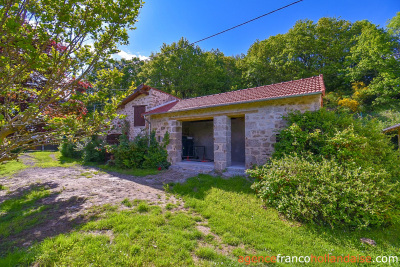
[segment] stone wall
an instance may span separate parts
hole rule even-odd
[[[149,95],[142,94],[137,97],[133,100],[126,104],[123,108],[118,108],[117,113],[122,115],[126,115],[126,119],[118,119],[113,122],[114,126],[112,130],[107,133],[111,134],[122,133],[121,129],[124,123],[124,120],[128,121],[129,125],[129,139],[132,140],[139,134],[146,132],[148,128],[148,123],[144,126],[134,126],[134,107],[137,106],[142,106],[142,105],[146,106],[146,112],[153,108],[176,99],[176,98],[169,94],[153,89],[149,89]]]
[[[190,121],[214,119],[214,156],[215,168],[218,170],[224,170],[231,162],[231,117],[245,117],[245,164],[248,169],[254,164],[264,164],[272,154],[273,150],[273,145],[276,141],[276,133],[287,124],[281,117],[291,111],[298,110],[302,112],[309,110],[318,110],[321,106],[321,95],[309,95],[309,96],[286,98],[283,99],[223,106],[189,111],[151,115],[151,128],[156,131],[156,135],[161,139],[167,130],[171,136],[170,146],[168,146],[169,156],[171,163],[181,161],[181,152],[182,146],[181,142],[182,130],[181,121]]]
[[[224,170],[231,165],[231,118],[225,115],[221,116],[215,116],[214,119],[214,165],[216,170]]]
[[[149,92],[149,97],[150,95],[149,101],[148,108],[151,109],[158,106],[168,102],[170,102],[177,99],[177,98],[169,94],[155,89],[151,89]]]
[[[265,164],[268,158],[270,158],[274,150],[274,144],[276,141],[276,136],[277,132],[286,126],[286,122],[281,118],[290,111],[298,110],[302,112],[309,110],[317,110],[321,107],[319,99],[310,99],[303,97],[294,102],[282,103],[279,105],[268,105],[259,109],[256,113],[245,114],[245,156],[246,168],[250,168],[254,164],[260,165]]]

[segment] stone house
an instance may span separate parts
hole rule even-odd
[[[132,94],[122,101],[118,113],[127,115],[126,120],[130,122],[129,137],[134,138],[140,131],[154,130],[159,142],[168,130],[170,137],[170,143],[167,148],[172,167],[184,168],[185,165],[197,166],[201,170],[208,170],[213,169],[220,171],[250,168],[253,164],[264,164],[273,152],[273,146],[276,141],[276,132],[286,125],[282,117],[290,111],[298,110],[302,112],[309,110],[319,110],[322,106],[322,98],[325,92],[325,87],[322,75],[304,79],[210,95],[186,99],[181,99],[145,85],[139,86]]]
[[[180,99],[172,95],[151,87],[142,84],[134,90],[134,92],[123,100],[118,106],[117,113],[126,116],[124,120],[117,120],[113,122],[114,126],[112,130],[109,131],[107,139],[112,141],[116,138],[125,130],[128,134],[130,140],[133,140],[135,136],[149,129],[149,124],[142,115],[144,113],[152,109],[175,101]],[[124,129],[124,122],[129,123],[125,126],[129,129]]]

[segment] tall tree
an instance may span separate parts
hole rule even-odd
[[[387,27],[387,29],[389,33],[390,34],[397,38],[397,41],[399,41],[400,35],[400,12],[397,12],[395,16],[389,20]]]
[[[367,21],[361,21],[361,33],[356,38],[357,42],[351,49],[349,59],[351,64],[347,69],[348,73],[347,75],[352,82],[363,82],[366,87],[363,91],[363,110],[367,111],[393,108],[394,109],[400,109],[400,60],[398,53],[400,46],[398,37],[391,35],[389,32],[379,28]]]
[[[141,82],[138,75],[141,71],[142,67],[146,62],[136,57],[131,59],[123,59],[117,60],[112,58],[104,62],[101,62],[98,67],[94,72],[89,74],[87,78],[89,82],[95,83],[99,77],[98,76],[98,70],[117,71],[121,73],[121,77],[117,80],[112,80],[114,81],[113,88],[115,91],[125,91],[132,87],[138,86]]]
[[[98,101],[104,96],[97,90],[85,91],[90,85],[84,82],[85,75],[93,70],[99,61],[104,61],[119,50],[115,48],[120,44],[127,44],[128,40],[127,29],[132,29],[142,4],[141,0],[92,0],[52,1],[27,0],[23,1],[7,0],[0,2],[0,99],[2,103],[0,107],[0,162],[18,157],[18,152],[25,148],[57,140],[66,135],[90,135],[103,126],[106,118],[112,117],[117,99],[113,99],[103,106],[102,112],[77,112],[76,105],[86,107],[89,103]],[[39,126],[46,131],[36,131]],[[53,107],[58,107],[56,112],[52,112]],[[71,109],[75,112],[64,112]]]
[[[232,60],[225,57],[221,52],[217,50],[206,52],[202,51],[199,46],[191,45],[188,40],[182,38],[177,42],[175,42],[170,45],[163,44],[160,52],[151,55],[151,60],[144,64],[142,70],[139,74],[139,78],[142,82],[176,95],[183,98],[192,97],[227,91],[231,89],[235,79],[229,76],[235,75],[235,64],[232,64]]]
[[[356,32],[351,26],[350,22],[333,18],[321,18],[317,23],[307,20],[298,21],[286,34],[279,34],[262,41],[258,41],[251,46],[244,60],[243,68],[244,78],[250,86],[257,86],[290,80],[303,78],[323,73],[325,82],[329,91],[330,90],[345,92],[351,91],[351,85],[344,80],[344,71],[342,70],[345,66],[346,57],[350,55],[350,49],[353,45],[352,37]]]
[[[399,53],[398,18],[399,14],[389,22],[387,30],[379,28],[375,25],[367,21],[358,21],[354,23],[334,18],[322,18],[316,23],[309,20],[299,21],[286,34],[279,34],[262,41],[255,42],[250,48],[244,59],[237,62],[243,73],[243,79],[248,86],[257,86],[323,74],[328,93],[327,100],[333,106],[337,107],[339,100],[342,105],[351,107],[353,111],[370,111],[389,107],[398,108],[400,96]]]

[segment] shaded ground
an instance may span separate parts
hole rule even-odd
[[[7,237],[0,235],[0,256],[12,247],[27,247],[36,241],[40,241],[46,238],[71,231],[74,227],[89,220],[101,211],[98,207],[107,204],[119,204],[125,199],[132,200],[136,199],[163,206],[169,203],[177,204],[180,208],[183,203],[171,195],[166,194],[163,189],[164,184],[172,182],[181,182],[194,175],[179,173],[175,171],[165,171],[155,175],[138,177],[110,172],[106,173],[95,168],[77,165],[72,167],[39,168],[33,167],[34,161],[28,157],[23,159],[23,163],[31,167],[9,177],[0,177],[0,183],[8,189],[0,191],[0,205],[8,200],[21,198],[34,190],[41,189],[48,190],[50,193],[29,206],[30,209],[42,209],[41,213],[26,218],[32,221],[31,225],[20,231],[13,231],[19,227],[11,224],[11,234]],[[7,221],[8,212],[2,214],[0,209],[0,222]],[[22,206],[22,214],[24,211],[24,206]]]
[[[281,255],[323,255],[329,253],[333,255],[371,255],[373,259],[379,255],[393,255],[400,258],[399,223],[386,227],[351,231],[315,225],[307,225],[285,219],[274,209],[265,207],[250,188],[252,181],[242,177],[227,178],[199,175],[179,184],[194,173],[161,172],[154,176],[136,177],[111,172],[107,173],[94,168],[77,165],[68,165],[41,154],[34,153],[31,158],[32,165],[14,164],[0,175],[14,175],[9,178],[0,178],[0,206],[0,266],[217,266],[244,266],[239,260],[241,256],[252,255],[266,256]],[[173,182],[166,191],[162,190],[163,184]],[[365,239],[374,240],[374,245],[363,243]],[[269,263],[260,263],[255,266],[264,266]],[[33,242],[55,236],[38,243]],[[26,248],[13,252],[13,248]],[[304,264],[288,264],[296,267]],[[53,167],[57,164],[68,167]],[[49,167],[41,169],[36,166]]]

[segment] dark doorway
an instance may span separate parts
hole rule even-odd
[[[213,120],[206,120],[202,121],[198,121],[182,122],[182,159],[184,160],[209,162],[214,160],[214,149],[213,126]]]
[[[245,120],[244,116],[239,118],[232,118],[231,121],[231,157],[232,165],[243,165],[245,162]]]

